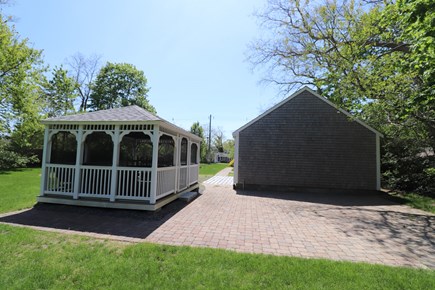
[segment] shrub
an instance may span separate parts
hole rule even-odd
[[[382,158],[383,186],[392,189],[407,191],[409,192],[414,191],[420,193],[429,193],[435,191],[435,157],[432,153],[428,154],[424,153],[431,150],[417,146],[408,140],[395,140],[391,139],[386,141],[383,147],[385,153],[383,154]]]
[[[0,170],[4,170],[8,169],[24,167],[29,163],[33,163],[37,162],[37,157],[35,156],[25,156],[13,151],[10,146],[10,142],[6,139],[4,138],[0,138]]]

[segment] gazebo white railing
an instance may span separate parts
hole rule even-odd
[[[148,169],[140,168],[127,168],[118,168],[118,175],[116,197],[115,199],[147,200],[150,200],[151,186],[151,178],[152,170]]]
[[[157,171],[157,198],[161,198],[165,196],[175,192],[177,182],[176,177],[177,179],[177,171],[176,167],[168,167],[164,168],[159,168]]]
[[[53,164],[47,164],[45,174],[45,193],[63,195],[68,195],[73,196],[74,191],[73,184],[74,186],[75,166],[71,165]]]
[[[45,121],[44,150],[42,164],[42,174],[41,191],[38,200],[44,202],[48,202],[46,197],[54,198],[59,197],[59,204],[62,199],[69,198],[73,200],[100,200],[112,202],[141,202],[152,204],[169,195],[179,193],[198,183],[200,138],[165,121],[127,124],[116,122],[111,123],[107,121],[102,124],[89,123],[84,117],[85,121],[71,124],[66,120],[57,120],[49,119]],[[134,106],[126,108],[132,108],[137,111],[139,107]],[[84,116],[94,113],[88,113]]]

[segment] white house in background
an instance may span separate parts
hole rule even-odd
[[[147,210],[155,210],[175,199],[184,192],[198,189],[199,159],[201,138],[184,130],[137,106],[124,107],[46,119],[41,122],[45,125],[41,188],[37,202],[87,206]]]
[[[218,152],[214,154],[214,163],[227,163],[231,161],[230,155],[228,153],[222,152]]]

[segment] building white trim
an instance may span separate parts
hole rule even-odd
[[[376,188],[377,190],[381,190],[381,173],[380,148],[380,136],[378,135],[376,135]]]
[[[235,132],[233,135],[235,141],[234,156],[234,162],[233,166],[234,170],[233,176],[234,184],[237,184],[238,182],[238,174],[239,156],[239,132]]]

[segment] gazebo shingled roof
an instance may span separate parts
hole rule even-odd
[[[123,107],[84,113],[50,118],[43,120],[44,123],[50,123],[66,121],[67,122],[105,122],[110,121],[121,122],[160,121],[164,121],[163,119],[136,105],[129,106]]]
[[[108,122],[113,123],[126,123],[156,122],[168,128],[174,129],[177,131],[181,130],[192,138],[198,140],[202,140],[198,136],[187,131],[144,109],[136,105],[129,106],[104,110],[89,112],[50,118],[42,120],[42,124],[48,124],[71,123],[75,124],[86,123],[104,123]]]

